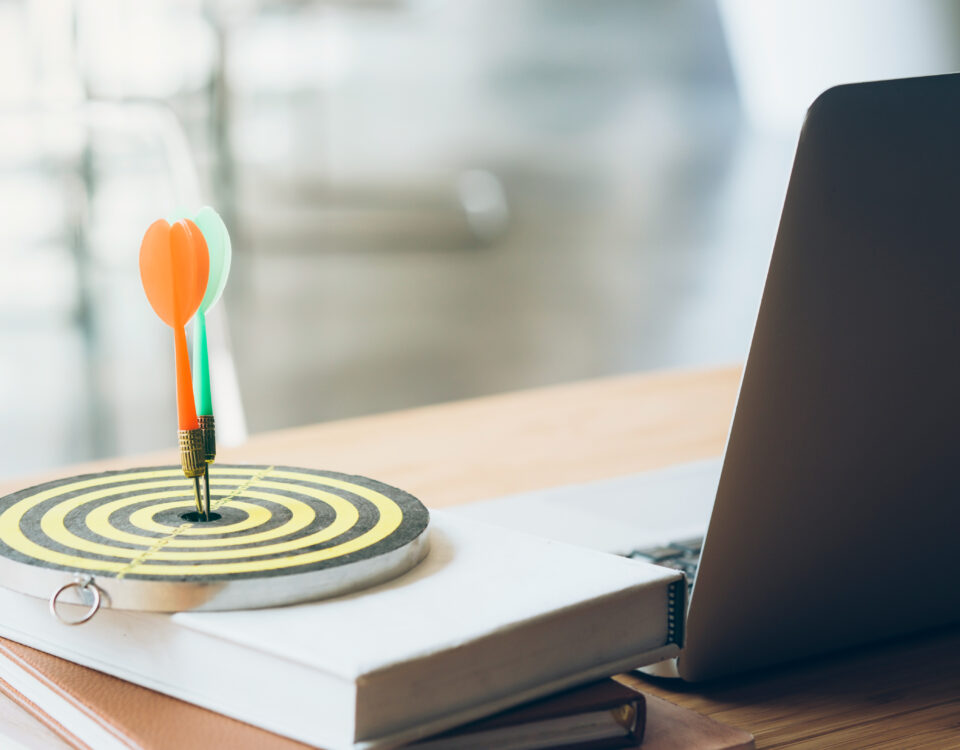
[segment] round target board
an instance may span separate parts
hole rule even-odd
[[[141,468],[70,477],[35,486],[0,498],[0,585],[44,599],[63,592],[65,603],[90,603],[89,593],[94,590],[97,606],[154,611],[247,609],[294,603],[349,592],[393,578],[415,566],[427,553],[428,511],[416,498],[398,489],[364,477],[285,466],[215,465],[210,467],[211,520],[198,521],[192,484],[178,467]]]

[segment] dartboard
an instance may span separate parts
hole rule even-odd
[[[212,518],[203,522],[197,518],[192,484],[177,467],[141,468],[70,477],[22,490],[0,499],[0,585],[45,598],[71,580],[93,581],[108,607],[162,611],[247,608],[278,605],[339,594],[390,579],[413,567],[427,552],[428,511],[416,498],[401,490],[364,477],[285,466],[213,465],[210,470]]]

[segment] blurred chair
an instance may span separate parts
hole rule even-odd
[[[481,245],[496,241],[506,229],[509,219],[509,208],[501,180],[491,171],[472,167],[451,175],[449,181],[399,185],[389,182],[336,180],[332,175],[281,174],[264,167],[258,173],[252,198],[243,203],[252,215],[243,217],[240,224],[263,226],[263,237],[308,237],[331,235],[344,244],[384,239],[397,246],[413,244],[417,247],[440,243],[448,247],[452,238],[460,237],[454,244]],[[236,159],[232,126],[231,96],[233,83],[230,77],[229,54],[235,30],[242,25],[255,25],[262,11],[287,13],[292,28],[297,22],[297,14],[309,12],[318,6],[371,9],[396,13],[406,12],[405,4],[394,0],[371,0],[361,3],[332,0],[268,0],[240,4],[218,0],[204,0],[204,13],[215,32],[217,61],[210,82],[210,108],[216,151],[216,184],[225,204],[232,212],[237,206]]]
[[[0,229],[8,285],[7,305],[0,304],[0,335],[14,346],[19,367],[10,367],[2,383],[5,423],[19,441],[5,446],[3,471],[29,471],[67,462],[161,447],[166,442],[164,399],[158,399],[152,371],[135,358],[138,353],[155,360],[155,349],[142,350],[140,343],[151,338],[147,328],[130,324],[145,309],[137,275],[138,242],[149,221],[176,205],[201,206],[202,185],[182,126],[169,108],[154,102],[88,102],[75,54],[76,3],[62,0],[26,3],[12,20],[23,25],[22,74],[34,73],[30,83],[9,95],[0,89],[0,189],[9,218]],[[220,436],[224,444],[242,442],[247,431],[221,305],[211,317],[209,332]]]

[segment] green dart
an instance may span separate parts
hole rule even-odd
[[[210,518],[209,464],[215,460],[216,454],[215,428],[211,392],[205,315],[221,297],[229,274],[232,255],[231,242],[227,228],[218,213],[212,207],[204,206],[192,216],[183,213],[175,218],[190,218],[201,231],[206,242],[210,260],[207,287],[195,317],[192,362],[193,380],[199,425],[203,433],[206,467],[204,473],[205,497],[205,516]]]

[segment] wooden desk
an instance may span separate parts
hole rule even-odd
[[[722,449],[736,394],[739,370],[723,370],[645,374],[566,385],[271,433],[255,437],[242,447],[221,450],[222,461],[284,463],[366,474],[407,489],[435,508],[504,494],[624,474],[717,455]],[[703,686],[686,687],[672,683],[644,683],[644,689],[756,734],[758,747],[960,748],[960,631],[953,630]],[[173,453],[110,461],[81,467],[83,471],[178,460]],[[0,704],[0,720],[6,724],[33,721],[8,702]],[[78,473],[75,466],[40,478]],[[21,482],[4,482],[3,492],[25,485]],[[944,582],[945,595],[952,595],[949,582]]]

